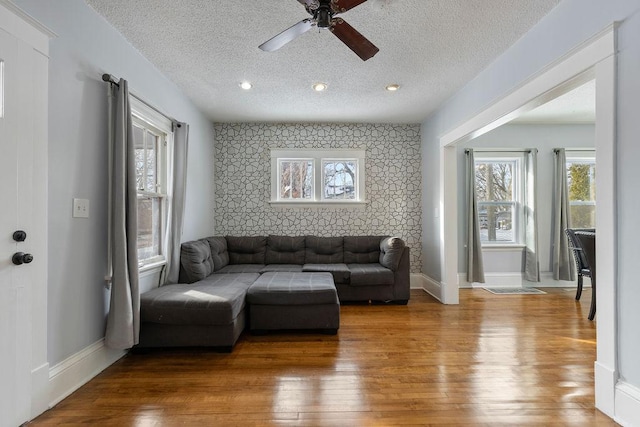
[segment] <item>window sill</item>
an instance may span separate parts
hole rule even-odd
[[[369,203],[366,201],[333,201],[335,202],[327,201],[301,201],[297,202],[285,201],[272,200],[268,203],[275,207],[290,208],[333,208],[337,209],[344,208],[363,208]]]
[[[495,252],[504,251],[508,251],[521,250],[525,249],[526,246],[522,244],[491,244],[489,245],[482,245],[482,250],[495,251]]]
[[[166,260],[161,260],[163,261],[159,261],[140,266],[139,269],[139,276],[141,277],[153,274],[160,272],[165,265],[166,265]]]

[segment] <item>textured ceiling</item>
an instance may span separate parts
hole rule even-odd
[[[275,52],[262,52],[257,46],[308,16],[297,0],[86,0],[88,4],[106,18],[148,59],[180,87],[204,113],[216,122],[330,122],[419,123],[522,36],[561,0],[370,0],[340,16],[381,49],[376,56],[364,63],[330,32],[313,29]],[[321,93],[312,92],[311,85],[319,81],[328,83],[328,90]],[[238,85],[246,79],[255,85],[250,91],[242,91]],[[392,83],[401,84],[401,89],[393,94],[383,88]]]

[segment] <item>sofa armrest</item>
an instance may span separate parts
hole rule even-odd
[[[398,267],[394,272],[394,301],[404,301],[409,300],[410,296],[410,250],[408,246],[405,246],[399,262]]]

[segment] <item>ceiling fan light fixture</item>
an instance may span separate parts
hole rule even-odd
[[[325,83],[319,82],[312,85],[314,91],[319,92],[325,91],[328,87],[329,86]]]
[[[398,91],[400,89],[400,85],[398,84],[390,84],[385,87],[385,88],[387,91],[392,92]]]
[[[244,90],[248,90],[252,89],[253,86],[252,83],[251,83],[247,81],[244,81],[239,84],[239,86]]]

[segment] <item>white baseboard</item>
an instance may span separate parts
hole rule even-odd
[[[104,339],[102,339],[89,346],[54,366],[49,371],[50,394],[49,397],[49,407],[52,407],[68,396],[126,354],[126,351],[110,349],[104,345]]]
[[[41,414],[49,408],[50,385],[49,380],[49,363],[45,363],[31,371],[31,388],[32,392],[31,401],[31,407],[30,416],[32,420]]]
[[[532,282],[525,280],[522,272],[510,272],[506,273],[485,273],[485,283],[479,283],[475,282],[471,283],[466,281],[466,273],[458,273],[458,283],[460,283],[460,288],[493,287],[497,288],[502,287],[546,287],[569,288],[578,286],[576,281],[568,281],[554,280],[552,272],[544,272],[540,273],[540,282]],[[590,288],[591,285],[589,277],[584,277],[583,288]]]
[[[422,289],[423,287],[423,283],[422,274],[420,273],[410,273],[410,289]]]
[[[460,288],[493,287],[497,288],[502,287],[504,288],[523,287],[523,280],[522,273],[518,272],[510,272],[506,273],[485,273],[485,283],[479,283],[475,282],[471,283],[466,281],[466,273],[458,273],[458,283],[460,284]]]
[[[624,382],[619,382],[615,388],[615,421],[624,426],[640,426],[640,389],[634,386]]]
[[[411,273],[411,289],[421,289],[428,293],[439,301],[442,301],[441,296],[442,291],[440,283],[434,279],[422,273]]]
[[[595,407],[608,416],[613,418],[615,414],[615,396],[614,394],[617,381],[617,375],[615,371],[601,363],[596,361],[594,364],[595,390]]]

